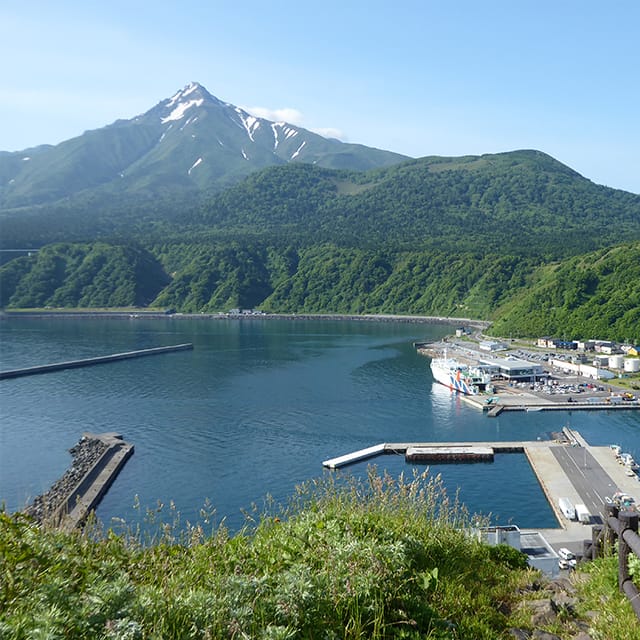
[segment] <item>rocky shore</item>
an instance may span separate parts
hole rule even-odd
[[[108,448],[107,444],[99,439],[83,435],[77,444],[69,450],[73,458],[70,468],[52,486],[47,492],[36,497],[31,504],[26,507],[25,513],[33,517],[39,524],[56,517],[58,511],[68,500],[83,478],[101,457]]]

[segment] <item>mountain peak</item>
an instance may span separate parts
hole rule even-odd
[[[197,82],[190,82],[182,89],[175,93],[172,97],[168,99],[168,106],[172,106],[173,104],[187,100],[200,99],[217,101],[202,85]]]
[[[171,97],[159,103],[165,110],[169,110],[168,114],[161,118],[162,123],[182,119],[190,108],[195,106],[199,107],[206,103],[221,104],[219,100],[210,94],[202,85],[197,82],[191,82],[182,89],[178,91]]]
[[[391,165],[406,160],[405,156],[362,146],[332,141],[299,127],[267,120],[212,95],[198,82],[190,82],[148,110],[129,120],[118,120],[111,124],[55,146],[11,154],[0,154],[0,208],[40,204],[73,195],[87,189],[104,189],[119,193],[166,193],[174,188],[181,193],[211,192],[228,186],[253,172],[269,166],[292,162],[318,163],[322,167],[360,170]]]

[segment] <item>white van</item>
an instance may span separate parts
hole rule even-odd
[[[561,497],[558,502],[560,510],[565,517],[569,520],[576,520],[576,513],[575,508],[572,502],[567,498]]]
[[[558,554],[562,559],[566,560],[570,560],[575,559],[575,556],[569,549],[565,548],[561,548],[558,550]]]

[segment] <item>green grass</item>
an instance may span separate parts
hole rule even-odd
[[[103,531],[95,524],[82,533],[68,534],[37,527],[24,516],[0,513],[0,638],[305,638],[378,639],[413,638],[486,640],[507,637],[509,626],[528,624],[517,606],[538,575],[526,568],[525,556],[508,547],[488,547],[469,534],[473,519],[457,501],[447,496],[438,477],[416,476],[409,481],[378,476],[372,467],[367,481],[344,480],[341,475],[303,485],[287,507],[274,507],[254,522],[249,516],[244,529],[232,535],[220,524],[208,533],[201,526],[179,525],[179,514],[169,507],[170,523],[159,522],[155,511],[149,513],[157,526],[157,535],[150,540],[139,531]],[[589,584],[598,598],[599,573]]]
[[[595,640],[638,640],[640,636],[640,622],[635,615],[625,595],[618,590],[618,560],[617,555],[609,555],[608,557],[583,565],[582,572],[578,577],[579,592],[582,597],[580,612],[586,617],[591,617],[592,612],[597,612],[597,616],[593,617],[591,624],[591,637]],[[640,585],[640,580],[635,578],[636,583]]]

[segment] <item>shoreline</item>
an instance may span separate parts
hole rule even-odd
[[[164,311],[134,310],[29,310],[6,310],[2,312],[5,318],[99,318],[161,319],[258,320],[283,319],[288,320],[322,320],[345,321],[398,322],[403,323],[466,325],[485,330],[492,323],[483,320],[467,318],[446,316],[433,316],[390,314],[289,313],[264,313],[260,312],[242,313],[219,312],[213,313],[171,313]]]

